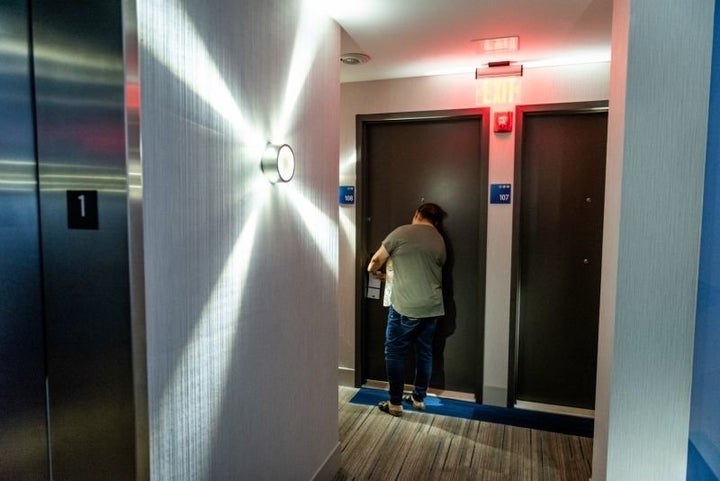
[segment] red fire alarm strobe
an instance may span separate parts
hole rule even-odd
[[[512,132],[513,118],[513,112],[507,111],[509,112],[496,112],[494,115],[494,132]]]

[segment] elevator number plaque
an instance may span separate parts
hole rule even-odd
[[[67,190],[67,197],[68,229],[85,229],[98,230],[98,200],[97,191],[79,190]]]

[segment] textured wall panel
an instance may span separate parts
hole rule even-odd
[[[337,180],[339,89],[339,34],[334,23],[303,10],[299,2],[284,0],[204,3],[169,0],[140,0],[138,10],[141,51],[142,116],[148,351],[151,478],[155,480],[246,479],[310,479],[337,447],[337,324],[336,293],[337,271]],[[299,163],[291,184],[271,185],[262,176],[258,163],[266,140],[291,143]]]
[[[709,126],[707,162],[706,166],[702,234],[695,343],[690,438],[701,459],[697,459],[698,466],[689,466],[688,481],[707,479],[691,473],[699,473],[703,464],[713,471],[716,477],[720,479],[720,412],[717,408],[720,397],[720,323],[720,9],[716,9]]]
[[[608,180],[603,290],[601,313],[600,360],[602,373],[598,378],[598,410],[593,481],[684,480],[686,462],[700,220],[705,153],[713,0],[684,5],[669,1],[620,1],[615,3],[613,59],[620,75],[626,68],[626,77],[613,76],[611,87]],[[676,41],[665,41],[679,29],[687,33]]]

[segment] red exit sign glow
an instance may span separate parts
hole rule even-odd
[[[476,90],[476,101],[477,105],[490,105],[513,104],[519,101],[520,97],[520,83],[518,77],[500,77],[496,78],[488,78],[478,80]]]

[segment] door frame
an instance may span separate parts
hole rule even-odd
[[[486,163],[481,172],[482,177],[479,181],[479,186],[487,201],[489,160],[490,107],[478,107],[476,108],[430,111],[360,114],[356,116],[356,197],[355,308],[355,387],[360,387],[366,377],[363,354],[366,343],[364,332],[364,321],[365,312],[364,295],[366,288],[366,271],[368,247],[365,238],[365,220],[367,216],[367,204],[365,200],[368,191],[369,173],[364,157],[367,150],[367,126],[382,123],[424,121],[428,120],[481,119],[481,135],[480,157]],[[480,226],[479,241],[485,248],[478,253],[483,266],[487,265],[487,224]],[[486,271],[478,275],[478,290],[482,296],[480,307],[484,315]],[[479,384],[476,388],[476,398],[480,403],[482,394],[483,362],[481,358],[479,365]],[[481,331],[480,343],[484,341],[484,332]]]
[[[511,276],[510,309],[509,316],[509,361],[507,407],[512,409],[517,401],[517,384],[519,364],[519,338],[520,334],[519,323],[519,298],[518,294],[520,277],[520,212],[522,192],[521,186],[522,176],[522,165],[523,123],[525,116],[541,115],[548,113],[574,115],[584,115],[608,111],[608,100],[596,101],[544,104],[520,105],[516,106],[515,120],[515,137],[514,182],[512,231]]]

